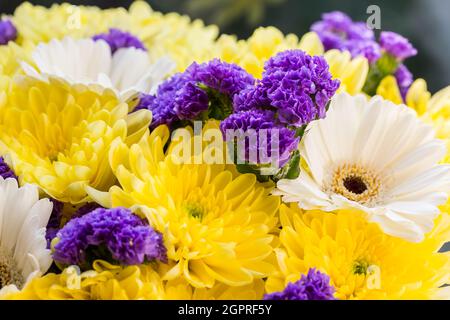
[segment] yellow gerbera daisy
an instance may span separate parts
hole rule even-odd
[[[277,275],[269,277],[266,283],[266,292],[282,291],[289,282],[295,282],[311,268],[316,268],[330,276],[331,285],[336,289],[335,297],[339,299],[426,299],[441,298],[446,289],[439,288],[449,282],[450,253],[437,253],[450,234],[450,223],[448,214],[444,214],[439,217],[435,228],[422,243],[416,244],[385,235],[376,224],[368,223],[359,212],[348,210],[339,211],[334,214],[320,211],[303,212],[295,206],[289,207],[283,205],[280,209],[280,218],[283,228],[280,234],[281,247],[277,251],[279,270]]]
[[[252,283],[254,279],[265,278],[275,269],[269,261],[273,252],[271,233],[277,222],[276,214],[280,199],[268,194],[269,190],[258,184],[254,175],[250,174],[238,175],[225,165],[215,164],[193,164],[179,163],[175,146],[180,145],[172,141],[165,155],[164,148],[169,132],[166,126],[160,126],[147,137],[130,147],[119,141],[115,143],[110,153],[110,164],[121,186],[113,186],[106,195],[89,188],[91,196],[104,206],[113,207],[121,206],[131,208],[136,205],[140,205],[140,212],[146,215],[151,225],[163,234],[171,263],[162,279],[171,281],[182,277],[191,285],[198,288],[211,288],[217,283],[222,283],[232,286],[240,286]]]
[[[137,142],[146,131],[151,119],[151,113],[144,110],[128,115],[129,105],[119,102],[113,94],[106,91],[101,95],[82,88],[67,87],[62,84],[54,82],[50,83],[36,81],[29,78],[25,78],[13,84],[0,101],[0,154],[9,155],[14,172],[19,176],[21,184],[34,183],[52,197],[65,202],[78,203],[88,200],[85,187],[90,186],[106,190],[113,184],[114,177],[107,163],[107,156],[111,142],[116,138],[128,143]]]

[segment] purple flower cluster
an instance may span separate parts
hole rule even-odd
[[[334,11],[322,15],[322,20],[315,23],[311,26],[311,30],[317,33],[323,43],[325,50],[336,49],[349,51],[354,56],[364,55],[370,62],[376,61],[381,55],[380,47],[375,41],[375,36],[373,31],[368,28],[364,22],[353,22],[351,18],[342,12]]]
[[[0,176],[4,178],[5,179],[9,178],[13,178],[17,180],[17,177],[14,172],[8,165],[5,161],[3,157],[0,156]]]
[[[381,46],[384,51],[393,56],[398,60],[402,61],[417,54],[417,50],[413,47],[409,40],[402,36],[396,33],[392,32],[385,31],[381,32],[379,41]]]
[[[243,69],[235,64],[231,64],[223,62],[218,59],[214,59],[206,63],[198,64],[195,62],[186,69],[186,73],[190,75],[193,80],[230,97],[234,96],[237,93],[249,86],[254,84],[255,80],[252,76]]]
[[[80,217],[70,220],[57,234],[58,241],[54,247],[53,257],[55,261],[64,265],[76,264],[79,265],[88,265],[95,259],[107,259],[110,257],[121,264],[128,265],[141,264],[147,261],[158,260],[163,262],[167,262],[167,258],[166,249],[163,244],[163,239],[161,234],[153,229],[140,218],[127,209],[123,208],[117,208],[109,209],[99,208]]]
[[[349,51],[353,57],[360,56],[366,57],[370,63],[371,67],[363,90],[368,94],[372,95],[376,93],[376,89],[383,78],[386,76],[394,74],[398,82],[398,84],[404,100],[409,87],[412,83],[412,75],[402,63],[404,60],[417,54],[417,50],[412,45],[406,38],[396,33],[387,31],[381,32],[378,43],[376,40],[374,32],[368,28],[364,22],[354,22],[350,17],[343,13],[338,11],[322,14],[322,20],[315,23],[311,26],[311,30],[317,33],[323,43],[325,50],[336,49]]]
[[[300,50],[289,50],[277,54],[266,62],[262,79],[252,88],[248,88],[235,97],[233,102],[235,111],[248,110],[257,108],[264,109],[268,108],[276,112],[277,119],[280,124],[291,127],[300,127],[307,124],[313,120],[325,117],[326,107],[331,98],[339,87],[339,80],[333,80],[327,63],[323,57],[317,56],[312,57]]]
[[[63,218],[64,203],[59,201],[55,199],[50,198],[50,200],[53,204],[52,212],[46,228],[46,236],[48,248],[50,248],[50,244],[52,240],[56,237],[57,233],[61,228],[62,224],[64,223]],[[101,207],[99,204],[92,202],[83,205],[76,210],[70,217],[70,219],[80,217],[96,209]]]
[[[10,41],[14,41],[17,37],[17,30],[11,21],[7,19],[3,20],[0,20],[0,45],[5,45]]]
[[[264,154],[271,159],[274,152],[278,153],[278,164],[281,168],[288,162],[293,151],[297,149],[300,138],[295,131],[313,120],[325,117],[327,105],[339,86],[339,80],[333,80],[327,64],[324,58],[318,56],[312,57],[300,50],[289,50],[277,54],[266,62],[261,80],[257,81],[253,86],[248,86],[235,95],[233,101],[234,113],[224,120],[221,124],[221,129],[225,140],[230,141],[230,136],[226,134],[226,130],[234,130],[236,135],[241,132],[241,137],[237,137],[239,142],[241,138],[248,142],[253,138],[256,143],[246,143],[245,153],[245,159],[238,159],[253,163],[262,164],[272,162],[258,154],[258,150],[264,149]],[[278,137],[277,145],[271,143]],[[252,162],[249,155],[254,155]],[[264,132],[266,137],[260,136]]]
[[[92,39],[96,41],[99,40],[103,40],[107,42],[111,49],[113,55],[118,49],[123,48],[129,48],[131,47],[142,50],[147,51],[143,43],[136,37],[129,33],[115,28],[111,28],[108,33],[104,33],[93,36]]]
[[[334,288],[329,284],[330,280],[328,276],[313,268],[311,268],[306,276],[302,275],[300,280],[294,283],[289,283],[283,291],[265,295],[263,300],[335,300],[334,296]]]
[[[195,120],[202,112],[207,111],[211,104],[217,104],[215,107],[219,109],[219,113],[223,113],[227,115],[224,109],[231,104],[232,98],[239,92],[248,86],[254,84],[254,78],[239,66],[215,59],[206,63],[198,64],[195,62],[187,68],[185,72],[176,74],[159,86],[156,95],[143,95],[135,110],[146,108],[153,112],[153,128],[161,124],[166,124],[170,125],[176,121],[181,120]]]
[[[279,168],[283,166],[290,160],[291,152],[297,148],[300,138],[295,136],[295,131],[289,129],[274,121],[275,117],[274,111],[253,109],[255,110],[249,110],[237,112],[231,115],[223,121],[220,126],[222,132],[225,139],[229,141],[232,137],[236,137],[240,143],[245,143],[245,155],[238,155],[239,159],[258,164],[270,163],[272,158],[277,152]],[[265,138],[261,133],[265,130]]]
[[[164,82],[158,87],[156,95],[151,95],[145,94],[141,95],[140,100],[135,110],[146,109],[152,111],[152,122],[151,127],[152,129],[162,124],[170,125],[178,119],[178,117],[175,112],[175,105],[177,97],[187,81],[186,76],[182,73],[177,73],[169,79]]]
[[[368,28],[364,22],[355,22],[343,12],[336,11],[322,14],[322,20],[315,23],[311,26],[311,30],[317,33],[323,43],[325,50],[336,49],[349,51],[355,57],[361,55],[365,56],[372,64],[381,57],[382,52],[386,52],[393,56],[400,61],[402,61],[417,54],[417,51],[405,37],[393,32],[381,32],[378,44],[376,41],[374,32]]]
[[[271,102],[271,106],[275,107],[278,114],[279,121],[285,125],[298,127],[306,124],[315,119],[324,117],[326,112],[326,106],[338,88],[340,83],[338,80],[333,80],[326,60],[320,56],[316,56],[312,57],[300,50],[289,50],[277,54],[266,62],[261,85]]]
[[[401,64],[397,69],[397,70],[394,75],[398,84],[403,100],[406,101],[406,96],[409,89],[413,82],[413,76],[412,74],[404,64]]]

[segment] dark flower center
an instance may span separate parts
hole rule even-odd
[[[361,194],[365,192],[368,189],[367,186],[362,178],[357,176],[350,176],[346,178],[345,178],[343,182],[344,185],[347,190],[355,194]]]

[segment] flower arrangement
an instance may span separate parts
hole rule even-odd
[[[246,40],[219,34],[218,29],[180,15],[155,12],[145,2],[137,1],[127,10],[77,6],[63,4],[45,8],[26,3],[17,8],[14,15],[0,18],[0,299],[247,299],[264,300],[407,299],[450,299],[450,254],[439,250],[450,238],[449,194],[450,188],[450,86],[432,95],[423,79],[415,79],[404,62],[418,52],[405,37],[386,30],[377,35],[362,22],[355,22],[343,12],[325,13],[305,36],[284,35],[274,27],[259,28]]]

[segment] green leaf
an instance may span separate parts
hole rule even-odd
[[[300,161],[301,157],[299,151],[297,150],[292,153],[290,160],[272,177],[272,181],[276,182],[282,179],[294,179],[298,177],[300,173]]]
[[[376,63],[370,66],[369,72],[363,90],[366,93],[371,96],[375,95],[378,87],[380,83],[385,77],[389,75],[393,75],[396,71],[399,65],[399,63],[394,56],[389,54],[385,53],[378,59]]]
[[[270,176],[261,174],[261,167],[257,165],[248,163],[244,163],[246,164],[236,164],[237,171],[243,174],[249,173],[254,174],[259,182],[266,182],[270,180]]]

